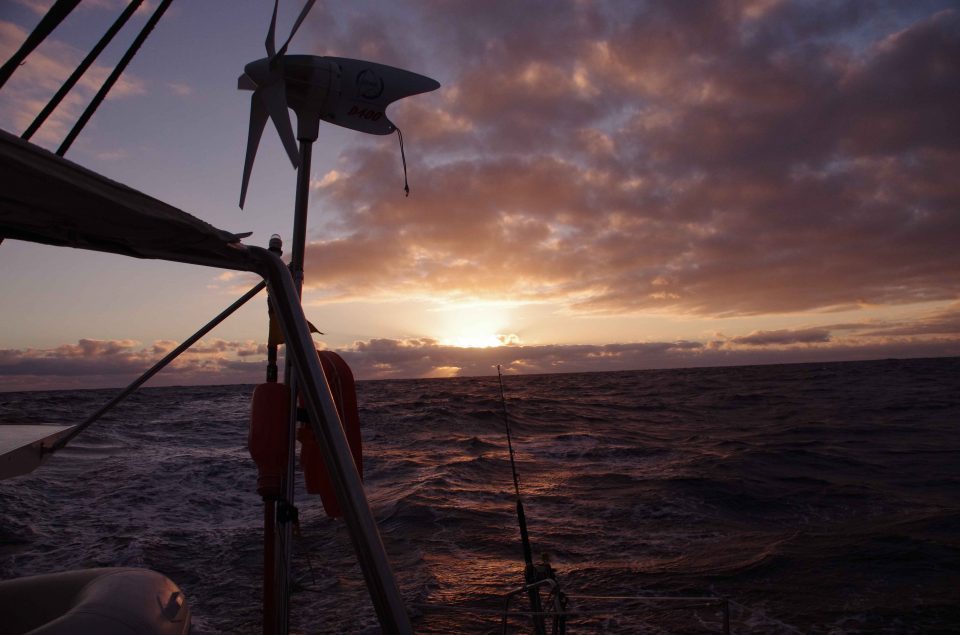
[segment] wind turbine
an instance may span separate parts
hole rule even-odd
[[[312,145],[317,138],[321,121],[372,134],[385,135],[397,130],[384,111],[395,100],[440,88],[439,82],[424,76],[382,64],[346,58],[286,54],[288,46],[316,0],[306,1],[287,39],[278,50],[274,44],[279,0],[275,0],[273,12],[265,44],[267,56],[247,64],[238,80],[238,89],[252,91],[248,138],[239,205],[243,207],[257,148],[268,119],[272,120],[292,164],[298,169],[290,267],[298,294],[302,293],[304,256]],[[386,600],[386,605],[374,602],[383,623],[392,625],[399,632],[412,632],[387,563],[390,589],[379,583],[369,587],[371,594]],[[290,447],[285,496],[286,504],[293,505],[293,465],[297,404],[296,376],[288,355],[285,376],[291,390]],[[286,589],[288,572],[284,571],[277,579],[279,605],[268,611],[268,592],[265,588],[264,624],[266,632],[286,633]],[[290,561],[291,536],[289,523],[285,523],[281,533],[285,563]],[[297,129],[295,137],[287,109],[293,109],[297,116]]]
[[[398,99],[438,89],[440,85],[437,81],[416,73],[377,63],[347,58],[305,55],[286,55],[287,47],[316,0],[307,0],[287,39],[278,51],[275,47],[275,29],[279,0],[276,0],[266,42],[267,57],[248,63],[238,81],[239,90],[253,90],[246,156],[241,189],[240,208],[244,205],[250,175],[260,139],[268,118],[272,120],[293,166],[302,167],[302,146],[299,155],[287,109],[291,108],[296,112],[298,120],[296,140],[311,143],[317,139],[320,120],[344,127],[372,134],[383,135],[393,133],[397,128],[385,114],[386,107]]]
[[[302,274],[312,143],[317,139],[320,121],[372,134],[385,135],[398,130],[385,114],[386,107],[399,99],[440,88],[438,82],[422,75],[382,64],[347,58],[305,55],[286,55],[287,47],[316,0],[307,0],[285,42],[278,50],[275,46],[276,22],[279,0],[276,0],[265,44],[268,56],[247,64],[238,80],[238,89],[252,91],[250,122],[240,201],[240,208],[244,204],[250,175],[260,139],[268,118],[272,120],[293,166],[298,169],[291,267],[298,289],[302,288]],[[298,121],[295,140],[287,109],[295,110]]]

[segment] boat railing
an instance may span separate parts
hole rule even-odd
[[[543,587],[547,587],[548,593],[548,605],[552,604],[552,609],[539,612],[529,612],[531,617],[542,617],[546,619],[552,619],[552,632],[556,635],[563,634],[565,622],[565,603],[563,595],[556,580],[547,577],[531,584],[526,584],[504,594],[503,598],[504,602],[501,625],[501,632],[506,634],[508,619],[510,615],[510,605],[514,597],[534,591],[539,593]]]
[[[721,613],[720,632],[724,635],[731,635],[731,602],[728,598],[716,596],[607,596],[579,594],[562,596],[556,582],[548,579],[516,588],[504,594],[501,608],[433,603],[414,603],[411,607],[426,612],[444,612],[501,617],[500,633],[508,633],[508,622],[511,617],[519,618],[552,620],[552,635],[563,635],[568,619],[575,618],[614,617],[649,613],[651,607],[631,608],[631,604],[657,605],[675,608],[713,607]],[[539,612],[510,608],[513,598],[527,593],[532,588],[549,590],[552,605],[550,609]],[[617,601],[621,606],[613,608],[588,608],[591,603]],[[564,605],[563,597],[576,608]]]
[[[406,609],[350,451],[329,385],[321,367],[291,272],[278,256],[266,249],[253,246],[242,246],[249,259],[249,270],[258,273],[264,280],[137,379],[105,405],[49,448],[44,447],[40,452],[47,454],[60,450],[109,410],[123,400],[201,337],[265,287],[269,288],[269,300],[285,339],[288,356],[292,361],[311,427],[317,439],[321,440],[321,451],[344,515],[350,537],[378,618],[386,633],[412,633]]]

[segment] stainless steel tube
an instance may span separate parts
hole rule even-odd
[[[368,502],[337,412],[334,401],[320,364],[290,271],[276,255],[263,248],[248,247],[250,255],[257,262],[259,271],[268,283],[271,303],[286,340],[286,354],[293,363],[314,433],[317,439],[348,528],[375,610],[385,633],[413,633],[412,628],[394,575]]]

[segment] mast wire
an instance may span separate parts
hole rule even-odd
[[[77,136],[85,126],[107,94],[118,79],[173,0],[162,0],[143,28],[81,116],[58,149],[55,154],[62,157],[70,147]]]
[[[163,368],[247,302],[267,286],[265,281],[261,281],[235,302],[205,325],[193,335],[188,338],[130,384],[106,404],[82,422],[66,435],[53,444],[50,449],[43,452],[53,453],[60,450],[112,408],[136,390]]]
[[[141,5],[144,0],[132,0],[121,14],[77,67],[21,136],[25,140],[29,140],[41,126],[88,69],[99,55]]]
[[[79,4],[79,0],[58,0],[51,7],[18,50],[0,68],[0,88],[4,85],[19,66],[24,62],[26,58],[71,12]]]

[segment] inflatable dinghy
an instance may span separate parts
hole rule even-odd
[[[153,570],[134,568],[96,568],[25,577],[0,582],[0,611],[3,633],[14,635],[188,635],[190,628],[190,610],[182,592],[171,580]]]

